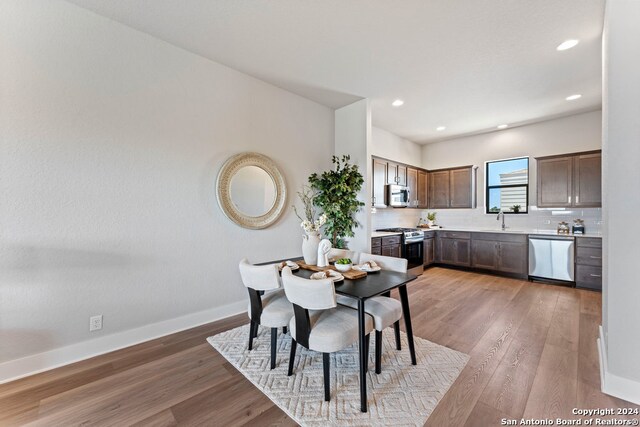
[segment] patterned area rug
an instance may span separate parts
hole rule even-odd
[[[279,332],[276,369],[270,371],[270,329],[261,327],[251,352],[247,350],[249,325],[245,325],[208,338],[208,342],[217,350],[249,380],[294,420],[304,426],[380,426],[384,425],[405,426],[422,426],[469,360],[467,355],[420,338],[415,337],[417,366],[411,365],[406,336],[402,331],[402,351],[396,351],[392,327],[383,332],[382,374],[376,375],[374,371],[374,335],[372,332],[369,371],[367,380],[368,392],[368,413],[360,412],[358,353],[357,344],[331,355],[331,402],[324,402],[322,358],[321,353],[309,351],[298,345],[293,375],[288,377],[287,372],[291,338]]]

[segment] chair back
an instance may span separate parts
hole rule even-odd
[[[333,308],[337,306],[334,284],[331,279],[313,280],[303,278],[293,275],[289,266],[282,269],[282,281],[287,299],[293,304],[308,310],[320,310]]]
[[[240,261],[239,268],[243,284],[248,288],[260,291],[266,291],[280,288],[281,284],[278,272],[278,268],[276,264],[258,266],[250,264],[246,258]]]
[[[405,273],[407,272],[408,263],[407,259],[401,258],[391,257],[379,255],[375,255],[367,253],[361,253],[359,262],[360,264],[364,263],[368,261],[373,261],[377,263],[383,270]]]
[[[328,256],[330,260],[337,260],[343,258],[347,258],[351,259],[354,264],[358,263],[359,252],[343,249],[332,248],[330,251]]]

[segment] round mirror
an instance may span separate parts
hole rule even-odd
[[[237,171],[231,180],[230,194],[232,202],[240,212],[251,217],[257,217],[266,214],[273,206],[276,200],[276,187],[274,182],[270,175],[262,168],[255,166],[245,166]]]
[[[284,180],[276,165],[266,156],[256,153],[242,153],[229,158],[222,167],[218,175],[217,186],[218,203],[227,217],[237,224],[245,228],[256,229],[265,228],[277,221],[283,210],[286,198],[286,190]]]

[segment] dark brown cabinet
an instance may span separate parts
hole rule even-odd
[[[409,196],[410,202],[409,207],[418,207],[418,171],[416,168],[408,167],[407,170],[407,186],[409,189]]]
[[[428,206],[435,209],[450,208],[475,208],[476,185],[475,178],[476,171],[475,167],[470,166],[468,167],[456,168],[429,172],[429,196]]]
[[[418,208],[428,208],[428,197],[429,191],[428,182],[428,172],[422,170],[418,170]]]
[[[376,207],[386,207],[385,192],[387,181],[387,162],[376,158],[374,158],[372,168],[372,204]]]
[[[468,233],[443,232],[438,234],[437,241],[437,249],[436,247],[437,258],[440,263],[458,266],[471,266],[471,246]]]
[[[538,207],[601,207],[601,153],[597,151],[567,155],[537,158],[537,201]]]
[[[425,239],[423,243],[423,257],[424,265],[427,266],[433,264],[435,261],[435,240],[432,234],[431,236],[425,236]]]
[[[598,238],[576,237],[576,270],[575,275],[576,287],[597,290],[602,290],[602,239]]]
[[[477,268],[521,275],[523,276],[527,274],[527,235],[488,233],[472,233],[472,267]]]
[[[393,236],[375,237],[371,238],[371,252],[372,254],[388,256],[395,257],[401,257],[401,235],[391,235]]]

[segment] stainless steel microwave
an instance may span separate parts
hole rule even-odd
[[[391,207],[408,207],[410,203],[410,192],[408,187],[394,184],[388,184],[387,187],[387,205]]]

